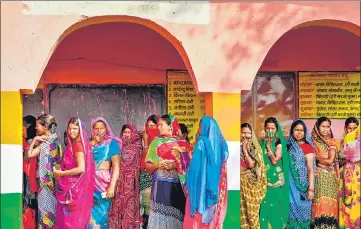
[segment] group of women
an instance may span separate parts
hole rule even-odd
[[[119,137],[114,134],[110,126],[103,117],[94,118],[91,123],[91,135],[89,139],[84,121],[77,117],[71,118],[67,126],[66,137],[66,148],[63,154],[57,131],[57,124],[55,118],[47,113],[36,118],[27,115],[23,120],[24,152],[23,228],[56,229],[104,229],[111,228],[123,229],[146,228],[153,229],[210,228],[214,229],[222,227],[227,207],[227,184],[226,163],[228,156],[227,144],[216,121],[208,116],[201,118],[194,148],[182,134],[181,127],[174,116],[166,114],[162,116],[151,115],[146,122],[144,130],[140,136],[134,124],[127,124],[123,126]]]
[[[262,229],[268,228],[277,229],[298,229],[315,228],[319,229],[360,228],[360,131],[359,120],[353,116],[345,120],[344,139],[339,142],[334,138],[331,128],[331,121],[326,117],[322,117],[317,120],[311,132],[307,130],[305,123],[301,120],[295,120],[291,126],[289,140],[285,140],[279,123],[275,118],[271,117],[266,120],[264,125],[265,139],[258,141],[250,125],[244,122],[241,127],[241,228]]]

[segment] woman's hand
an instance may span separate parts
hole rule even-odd
[[[115,189],[115,187],[111,186],[110,185],[107,191],[106,198],[106,199],[110,199],[114,197]]]
[[[54,166],[53,173],[55,178],[56,178],[60,177],[64,175],[64,171],[60,170],[62,169],[56,169]]]
[[[143,136],[143,141],[147,143],[148,143],[149,135],[147,132],[147,130],[144,130],[143,133],[142,138]]]
[[[34,137],[33,141],[38,142],[42,142],[46,141],[49,137],[45,135],[41,135],[43,136],[38,136]]]
[[[174,162],[166,162],[165,167],[165,169],[170,170],[176,169],[176,163]]]
[[[309,188],[307,195],[307,200],[311,201],[312,200],[314,199],[314,191],[310,189]]]

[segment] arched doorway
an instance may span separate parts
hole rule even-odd
[[[310,21],[295,27],[283,35],[273,46],[269,51],[260,68],[251,90],[242,92],[242,122],[247,121],[254,124],[259,137],[263,137],[263,121],[272,115],[281,121],[286,137],[288,133],[292,121],[299,117],[299,84],[301,72],[351,72],[356,70],[360,62],[360,27],[351,23],[347,22],[332,20]],[[341,137],[343,129],[343,125],[344,119],[337,119],[332,122],[336,137]],[[306,120],[308,127],[312,128],[316,118],[311,118]],[[244,109],[249,106],[253,109]]]

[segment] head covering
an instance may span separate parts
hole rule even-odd
[[[153,138],[160,136],[160,133],[158,128],[160,116],[154,114],[149,117],[153,116],[155,117],[157,122],[156,124],[156,128],[149,128],[147,125],[148,120],[145,124],[145,129],[147,132],[149,136],[148,143],[149,144],[155,139]]]
[[[173,115],[169,114],[168,114],[171,120],[171,124],[172,134],[174,136],[181,136],[181,129],[179,124],[177,120]]]
[[[142,146],[140,137],[136,128],[135,125],[131,124],[125,124],[126,127],[130,129],[131,133],[131,136],[129,137],[123,137],[123,133],[121,133],[122,147],[123,147],[122,151],[125,148],[130,149],[134,149],[134,151],[137,149],[141,148],[142,150]]]
[[[309,184],[308,181],[308,174],[307,165],[303,150],[301,148],[294,138],[293,133],[293,129],[291,129],[290,132],[289,136],[288,145],[290,169],[296,186],[302,196],[306,199],[307,197],[307,192]],[[303,126],[307,129],[304,130],[305,136],[305,141],[312,146],[313,146],[313,144],[311,136],[306,126],[306,125]],[[304,125],[304,121],[297,119],[299,120],[294,121],[295,124],[295,122],[299,122],[301,121]],[[316,168],[315,164],[315,160],[313,168],[315,169]]]
[[[336,141],[333,137],[333,133],[331,128],[330,131],[330,138],[326,140],[322,138],[321,133],[320,135],[319,129],[318,127],[320,123],[317,122],[319,121],[316,121],[311,134],[314,145],[315,148],[319,150],[316,151],[316,157],[320,157],[321,156],[327,158],[328,156],[328,152],[330,148],[330,146],[336,146]]]
[[[188,171],[186,182],[190,203],[190,212],[191,216],[195,216],[196,210],[202,217],[202,222],[206,224],[210,223],[214,215],[216,208],[216,204],[219,199],[219,190],[218,190],[221,174],[221,170],[229,155],[228,146],[220,129],[217,122],[212,117],[204,116],[200,122],[201,134],[197,134],[197,140],[195,144],[193,155]]]
[[[114,140],[118,143],[120,150],[122,147],[122,140],[114,134],[110,126],[106,120],[102,117],[98,117],[94,119],[92,119],[91,124],[91,136],[93,139],[96,134],[97,134],[94,128],[95,123],[99,122],[103,122],[104,123],[106,128],[106,132],[104,138],[105,141],[109,141],[109,143],[112,139]]]

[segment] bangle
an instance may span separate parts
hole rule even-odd
[[[308,189],[309,192],[314,192],[314,190],[312,189]]]

